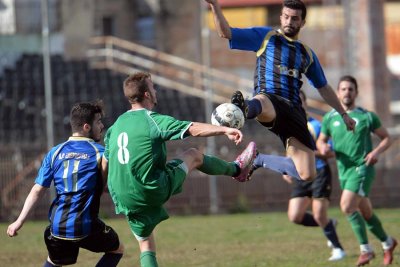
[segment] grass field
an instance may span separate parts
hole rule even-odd
[[[299,267],[328,266],[343,267],[353,266],[358,257],[359,249],[358,245],[347,221],[338,209],[330,209],[330,215],[339,219],[338,233],[348,255],[345,260],[331,263],[327,261],[331,251],[327,248],[325,239],[320,228],[308,228],[291,224],[287,219],[285,212],[208,216],[174,216],[159,225],[156,234],[158,249],[157,255],[160,267],[185,267],[189,266],[216,267],[256,267],[269,266],[285,267],[294,266]],[[0,242],[0,265],[21,267],[42,266],[47,254],[42,237],[43,230],[46,225],[45,221],[27,222],[16,238],[8,238],[6,234],[7,223],[0,224],[1,235]],[[139,252],[136,240],[132,236],[124,219],[105,220],[110,225],[118,232],[126,248],[126,252],[119,266],[139,266],[138,259]],[[399,209],[378,209],[377,213],[380,217],[388,233],[400,238],[399,225]],[[89,267],[94,267],[100,255],[81,250],[76,266]],[[369,235],[371,242],[377,253],[377,258],[368,266],[382,266],[382,256],[380,244],[375,237]],[[400,266],[399,249],[395,257],[394,266]]]

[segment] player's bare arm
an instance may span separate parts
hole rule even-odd
[[[319,150],[318,149],[313,152],[315,152],[315,156],[319,158],[327,160],[327,159],[335,157],[335,152],[331,150],[326,152],[325,154],[321,154]],[[329,147],[331,146],[328,143]]]
[[[217,0],[203,0],[210,4],[211,10],[213,14],[214,22],[217,30],[220,37],[228,39],[231,39],[232,35],[231,33],[231,29],[229,24],[222,12],[222,10]]]
[[[107,187],[108,171],[108,160],[103,156],[101,160],[101,175],[103,183],[103,191],[105,192],[107,191]]]
[[[384,127],[380,127],[374,131],[374,134],[381,140],[377,147],[374,149],[369,153],[368,153],[364,159],[366,165],[373,165],[378,162],[379,155],[389,148],[391,144],[391,139],[389,134],[386,128]]]
[[[340,103],[334,91],[329,84],[328,84],[323,87],[319,88],[318,89],[318,90],[322,98],[333,108],[340,114],[342,115],[342,118],[345,124],[346,124],[347,130],[352,131],[354,130],[356,122],[351,118],[348,115]]]
[[[282,175],[283,180],[287,182],[288,184],[292,184],[293,183],[293,179],[294,179],[292,176],[288,175]]]
[[[191,126],[189,127],[188,131],[191,136],[201,137],[205,137],[222,135],[226,135],[230,140],[235,142],[235,144],[239,144],[242,141],[243,135],[241,131],[237,129],[223,126],[218,126],[205,123],[193,122]]]
[[[331,147],[328,142],[329,138],[329,137],[325,135],[325,134],[321,132],[316,143],[317,148],[320,154],[323,155],[328,155],[330,152],[331,154]]]
[[[37,202],[43,195],[47,188],[37,184],[35,184],[32,188],[29,194],[26,199],[22,210],[17,220],[8,226],[7,233],[8,236],[11,237],[18,235],[18,231],[23,225],[29,213],[35,205]]]

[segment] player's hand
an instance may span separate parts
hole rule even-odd
[[[323,142],[319,144],[318,149],[321,155],[326,156],[327,156],[332,152],[331,147],[328,143],[323,143]]]
[[[371,152],[369,153],[368,153],[364,159],[365,164],[368,166],[376,164],[378,161],[378,155],[372,152]]]
[[[7,230],[7,234],[9,237],[13,237],[18,235],[18,230],[22,227],[22,223],[21,223],[17,221],[15,221],[15,222],[9,225]]]
[[[230,140],[235,142],[236,146],[237,145],[242,141],[243,137],[243,135],[241,131],[235,128],[225,127],[225,134]]]
[[[354,120],[346,113],[344,113],[342,117],[344,122],[346,125],[348,131],[354,131],[355,129],[356,124],[355,120]]]
[[[282,175],[282,177],[288,184],[292,184],[293,182],[293,177],[289,175]]]

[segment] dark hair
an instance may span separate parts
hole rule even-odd
[[[125,97],[126,97],[131,104],[135,103],[139,103],[143,101],[145,92],[149,91],[148,85],[146,81],[147,79],[151,79],[151,75],[149,73],[145,72],[138,72],[126,78],[123,84],[123,88]]]
[[[97,100],[91,103],[89,102],[84,102],[75,104],[72,108],[70,114],[70,123],[72,131],[73,132],[78,132],[82,130],[83,125],[87,123],[88,124],[92,125],[96,116],[94,115],[100,113],[103,118],[104,114],[103,107],[103,103],[101,100]]]
[[[282,5],[282,9],[284,7],[296,10],[300,10],[302,11],[302,15],[301,16],[302,20],[305,20],[307,14],[307,10],[305,4],[300,0],[284,0]]]
[[[356,92],[358,92],[358,86],[357,81],[353,76],[349,75],[345,75],[341,77],[338,83],[338,87],[339,89],[339,84],[343,81],[347,81],[353,83],[355,87]]]

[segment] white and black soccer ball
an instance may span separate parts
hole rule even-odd
[[[211,116],[211,123],[214,125],[232,127],[230,128],[235,128],[239,129],[243,127],[245,121],[243,113],[240,109],[240,108],[233,104],[229,103],[223,103],[216,107]]]

